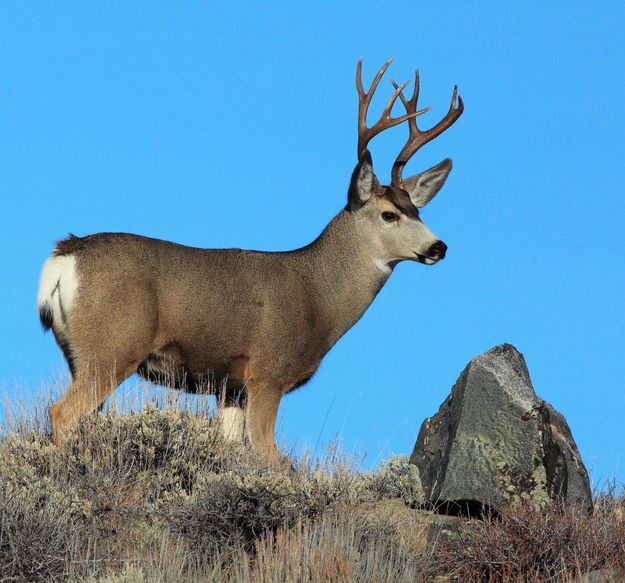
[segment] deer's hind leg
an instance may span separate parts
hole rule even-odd
[[[108,395],[112,393],[120,383],[131,376],[150,352],[150,342],[153,336],[152,329],[141,327],[141,320],[137,319],[135,326],[127,326],[125,335],[116,334],[112,324],[123,320],[119,317],[111,317],[109,323],[103,318],[91,326],[75,327],[72,342],[67,342],[68,351],[72,356],[72,369],[74,380],[64,395],[49,408],[53,441],[59,447],[63,447],[65,439],[64,435],[80,416],[96,409],[102,405]]]
[[[58,338],[62,336],[66,358],[69,354],[74,380],[67,391],[49,410],[53,440],[57,446],[63,447],[67,430],[80,416],[98,408],[120,383],[135,373],[140,363],[147,358],[154,344],[158,319],[156,308],[157,302],[150,294],[134,294],[135,286],[126,280],[112,277],[106,289],[99,290],[89,278],[93,275],[87,271],[80,276],[82,288],[78,288],[78,299],[74,301],[68,316],[68,322],[62,330],[54,328]],[[89,292],[90,288],[96,291],[91,295],[81,290]]]
[[[91,363],[88,367],[84,366],[76,370],[74,380],[67,390],[49,409],[53,441],[58,447],[63,448],[65,441],[65,433],[82,415],[98,409],[103,403],[107,396],[112,393],[119,384],[134,373],[136,369],[136,364],[121,366],[110,365],[106,366]]]

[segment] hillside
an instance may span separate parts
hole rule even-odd
[[[570,509],[551,509],[542,513],[524,506],[503,515],[471,520],[436,516],[430,509],[418,508],[419,496],[407,458],[394,456],[372,471],[360,471],[358,463],[330,447],[322,460],[289,456],[277,464],[266,463],[244,448],[221,441],[211,419],[195,413],[150,405],[129,416],[112,411],[83,418],[63,453],[50,444],[44,415],[13,415],[6,421],[0,447],[0,582],[80,581],[85,582],[324,582],[515,581],[573,581],[578,574],[625,565],[625,497],[614,487],[596,496],[594,516],[587,518]]]

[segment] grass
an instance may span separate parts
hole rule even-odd
[[[526,505],[484,520],[460,521],[452,536],[432,536],[433,513],[424,511],[415,471],[404,456],[394,456],[372,471],[362,471],[357,462],[330,447],[323,459],[290,455],[290,463],[273,464],[262,460],[243,447],[221,440],[212,419],[193,400],[182,404],[144,402],[135,414],[122,413],[125,407],[113,406],[104,414],[87,415],[76,426],[63,452],[50,443],[44,405],[36,402],[32,408],[9,406],[0,441],[0,582],[70,581],[87,583],[192,582],[309,582],[314,583],[464,581],[574,581],[581,573],[625,565],[625,496],[615,485],[597,496],[595,514],[586,518],[572,509],[558,508],[540,511]]]

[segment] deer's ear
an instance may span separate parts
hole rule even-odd
[[[378,181],[373,171],[371,154],[366,148],[361,155],[358,163],[353,172],[348,193],[348,209],[355,210],[365,204],[379,186]]]
[[[452,160],[446,159],[440,163],[429,169],[417,175],[412,176],[404,180],[404,187],[407,190],[414,205],[419,208],[424,206],[434,198],[443,185],[452,168]]]

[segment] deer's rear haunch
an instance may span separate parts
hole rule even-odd
[[[311,379],[325,353],[361,317],[399,261],[411,260],[430,265],[444,258],[447,248],[422,222],[418,211],[436,195],[452,168],[448,158],[429,170],[403,179],[403,167],[419,148],[451,126],[464,110],[455,88],[447,115],[429,130],[419,130],[416,117],[428,110],[417,110],[419,79],[417,73],[413,95],[408,100],[397,85],[379,120],[369,128],[366,122],[369,103],[390,61],[380,69],[366,93],[362,86],[360,61],[355,78],[359,97],[357,164],[351,178],[346,207],[334,217],[316,240],[299,250],[272,253],[237,249],[201,249],[124,233],[102,233],[80,238],[72,236],[58,243],[42,268],[38,298],[39,313],[45,330],[51,328],[74,377],[66,393],[50,409],[53,439],[61,447],[67,429],[82,414],[96,409],[121,382],[135,372],[153,382],[191,392],[217,393],[220,422],[224,434],[235,440],[247,439],[258,452],[268,455],[274,453],[274,427],[281,396]],[[380,185],[373,171],[368,142],[384,129],[406,122],[410,133],[393,166],[390,185]],[[407,114],[392,118],[391,111],[399,97]]]

